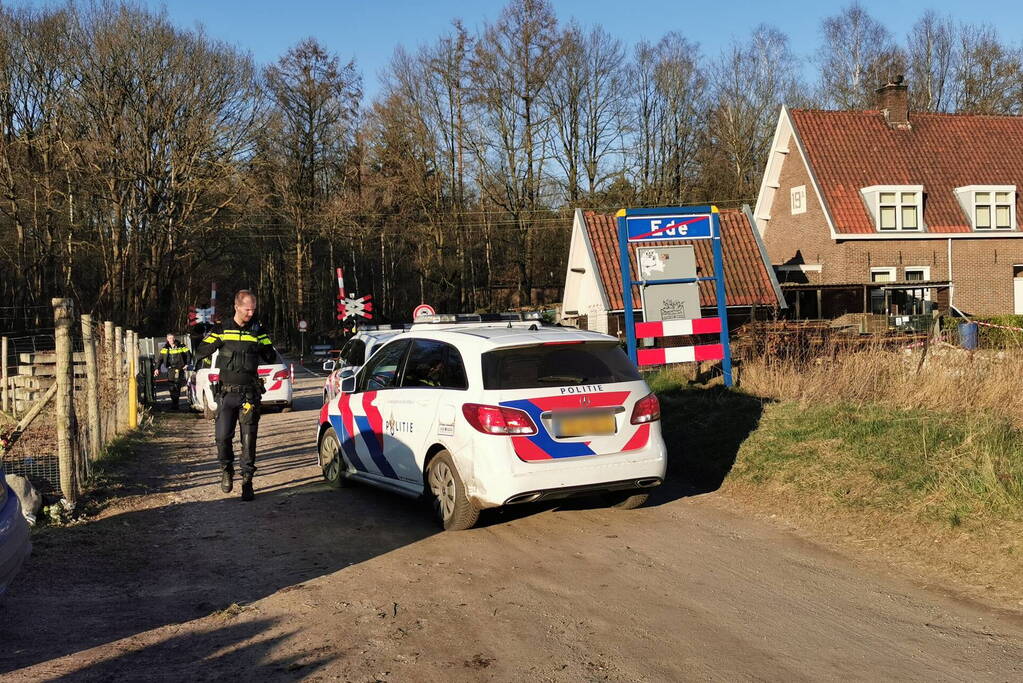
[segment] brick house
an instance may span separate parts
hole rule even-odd
[[[1023,237],[1018,222],[1019,188],[1023,183],[1023,117],[909,113],[906,86],[899,80],[878,89],[880,109],[864,111],[781,110],[753,218],[795,317],[836,317],[846,313],[914,314],[954,308],[973,316],[1023,312]]]
[[[574,216],[561,316],[564,323],[617,336],[624,336],[624,305],[616,220],[614,215],[576,209]],[[752,214],[748,206],[741,210],[720,210],[720,218],[728,316],[733,327],[755,316],[764,317],[774,314],[779,307],[784,307],[781,291],[768,261],[766,252],[752,223]],[[710,243],[706,240],[677,240],[669,242],[649,242],[645,245],[689,244],[694,245],[698,275],[713,273],[713,257]],[[712,283],[704,282],[699,285],[702,316],[716,316],[717,299]],[[636,286],[633,293],[635,319],[641,320],[640,295]],[[630,245],[632,277],[636,279],[635,248]]]

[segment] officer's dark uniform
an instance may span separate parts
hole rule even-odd
[[[191,361],[191,352],[183,343],[176,341],[174,346],[166,345],[160,352],[160,359],[162,364],[166,365],[170,386],[169,391],[173,410],[177,410],[179,405],[180,391],[185,379],[185,370]]]
[[[251,496],[251,481],[255,468],[255,453],[261,398],[263,387],[258,375],[258,365],[273,362],[276,355],[270,339],[254,321],[241,327],[232,319],[226,325],[218,324],[203,340],[195,356],[197,363],[219,350],[218,362],[220,391],[217,397],[216,440],[219,462],[225,474],[223,490],[230,491],[234,457],[232,443],[236,424],[239,424],[242,449],[240,466],[244,492]]]

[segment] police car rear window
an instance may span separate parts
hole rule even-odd
[[[639,372],[619,346],[613,342],[587,342],[583,343],[546,344],[495,350],[483,354],[481,358],[484,388],[490,390],[506,390],[540,388],[635,381],[641,379]]]

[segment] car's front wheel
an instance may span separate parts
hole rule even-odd
[[[479,509],[467,498],[464,486],[449,452],[445,450],[437,453],[427,466],[427,481],[432,498],[435,512],[444,529],[453,531],[469,529],[475,525],[479,516]]]
[[[323,476],[329,485],[335,488],[345,487],[349,482],[346,475],[348,469],[341,452],[340,444],[335,433],[332,429],[328,429],[321,438],[319,447],[321,464]]]

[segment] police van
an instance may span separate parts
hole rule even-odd
[[[439,520],[448,531],[473,527],[482,509],[587,494],[602,494],[611,506],[630,509],[645,502],[649,489],[664,481],[667,454],[661,434],[659,401],[613,337],[577,329],[531,325],[443,324],[432,325],[417,323],[410,331],[395,335],[369,358],[358,373],[342,377],[339,394],[322,407],[318,422],[318,462],[327,481],[338,488],[356,480],[408,496],[431,498]]]

